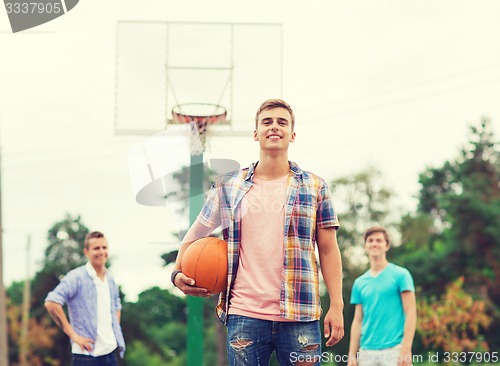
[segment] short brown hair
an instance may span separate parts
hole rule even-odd
[[[364,242],[366,242],[367,238],[371,235],[375,233],[379,233],[379,232],[383,234],[386,241],[389,246],[390,242],[390,241],[388,233],[385,228],[384,228],[380,226],[372,226],[366,230],[363,236],[364,238]]]
[[[90,239],[97,238],[103,238],[104,236],[104,234],[102,232],[98,231],[94,231],[89,233],[85,236],[84,243],[84,245],[85,249],[89,250],[89,243]]]
[[[290,113],[291,117],[291,127],[292,131],[294,130],[295,118],[293,111],[290,105],[284,101],[280,99],[268,99],[262,103],[257,111],[255,118],[255,128],[257,129],[258,125],[258,121],[260,113],[266,110],[269,110],[277,108],[282,108],[286,110]]]

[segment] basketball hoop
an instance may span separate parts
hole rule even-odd
[[[191,155],[199,155],[203,153],[205,149],[205,145],[208,132],[209,125],[218,124],[223,124],[226,120],[227,112],[225,108],[216,104],[196,103],[176,104],[172,109],[172,123],[181,124],[190,124],[190,129],[189,134]]]

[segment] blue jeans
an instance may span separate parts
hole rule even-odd
[[[280,322],[263,320],[237,315],[229,315],[227,324],[228,328],[227,346],[229,366],[268,366],[272,352],[276,351],[276,356],[280,365],[294,365],[306,362],[310,365],[320,365],[321,355],[321,335],[319,321],[303,322]]]
[[[116,358],[114,352],[107,355],[100,356],[96,357],[86,355],[76,354],[72,354],[72,366],[117,366]]]

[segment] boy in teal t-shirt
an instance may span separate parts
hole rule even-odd
[[[415,290],[412,277],[407,269],[388,262],[386,256],[390,241],[385,228],[375,226],[368,229],[364,234],[365,246],[370,262],[370,269],[355,280],[351,295],[351,304],[355,305],[355,313],[352,325],[349,352],[349,366],[370,366],[379,365],[384,366],[411,365],[411,348],[416,326],[416,309]]]

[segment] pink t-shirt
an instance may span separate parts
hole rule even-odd
[[[280,296],[282,276],[284,248],[284,210],[288,178],[288,175],[277,180],[271,181],[265,181],[255,178],[252,187],[242,199],[242,212],[241,241],[238,270],[230,297],[229,314],[242,315],[260,319],[276,321],[287,321],[279,317],[280,309]]]

